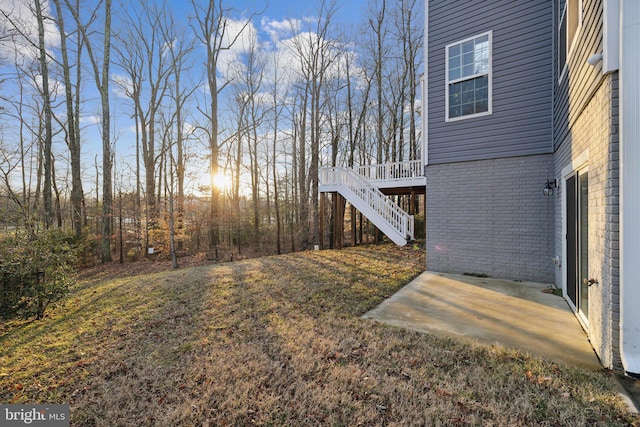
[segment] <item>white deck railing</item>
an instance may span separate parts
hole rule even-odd
[[[358,173],[370,181],[382,181],[386,182],[399,181],[403,181],[424,176],[423,168],[421,160],[411,160],[413,161],[396,162],[380,164],[367,165],[358,167]]]
[[[377,227],[397,244],[404,245],[410,240],[414,240],[414,217],[408,214],[388,197],[369,183],[365,177],[357,173],[353,169],[341,167],[322,167],[320,171],[320,179],[321,191],[338,191],[351,203],[374,223]]]

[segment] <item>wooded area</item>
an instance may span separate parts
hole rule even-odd
[[[368,222],[341,201],[320,204],[317,173],[322,165],[352,166],[420,158],[419,87],[423,31],[422,3],[416,0],[373,0],[348,24],[339,18],[339,2],[319,0],[311,15],[279,21],[268,19],[269,9],[236,10],[223,0],[197,1],[181,6],[150,0],[137,2],[61,0],[18,0],[0,5],[0,224],[4,234],[22,230],[33,235],[53,227],[68,230],[86,243],[92,260],[111,261],[170,254],[176,267],[179,255],[201,253],[215,260],[237,259],[248,254],[279,253],[311,248],[321,242],[358,244],[376,236]]]

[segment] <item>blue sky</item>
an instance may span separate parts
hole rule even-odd
[[[305,16],[312,16],[316,14],[321,1],[298,0],[228,0],[224,4],[225,7],[233,8],[237,11],[248,11],[246,12],[266,10],[261,16],[265,16],[275,20],[281,20],[289,18],[301,18]],[[362,13],[367,6],[367,0],[344,0],[336,2],[336,18],[346,23],[351,22],[356,15]],[[168,3],[177,11],[181,11],[186,15],[190,14],[193,8],[190,0],[172,0]],[[203,0],[199,0],[198,4],[207,4]]]
[[[289,19],[298,19],[317,15],[320,4],[320,0],[315,1],[303,0],[227,0],[223,2],[225,8],[233,8],[235,12],[233,16],[238,17],[243,15],[247,16],[252,13],[264,11],[254,19],[258,22],[265,18],[269,20],[281,21]],[[335,18],[338,23],[347,27],[356,22],[360,23],[360,16],[365,12],[369,0],[342,0],[335,3],[336,9]],[[168,3],[171,9],[175,10],[180,16],[187,17],[193,14],[193,7],[190,0],[169,0]],[[198,4],[206,5],[206,0],[198,0]]]

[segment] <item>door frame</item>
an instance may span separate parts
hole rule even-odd
[[[588,333],[589,327],[589,323],[587,318],[585,318],[568,296],[567,271],[567,217],[567,179],[575,175],[589,171],[589,153],[587,149],[575,158],[566,166],[561,170],[561,200],[562,210],[561,214],[562,234],[561,233],[562,249],[561,276],[563,296],[575,314],[584,330]],[[579,294],[577,294],[575,299],[579,299]]]

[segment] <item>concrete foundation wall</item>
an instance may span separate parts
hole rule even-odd
[[[563,252],[563,219],[564,180],[563,171],[586,167],[589,174],[589,251],[589,277],[597,279],[599,283],[589,288],[589,307],[588,334],[593,346],[605,367],[619,369],[621,365],[619,354],[619,169],[618,142],[618,84],[617,73],[604,77],[600,85],[581,113],[570,126],[570,131],[555,154],[555,177],[561,180],[562,186],[555,196],[555,253],[562,258]],[[565,281],[563,268],[555,268],[555,283],[561,288]]]
[[[551,261],[554,254],[554,197],[542,195],[547,179],[554,176],[553,154],[527,156],[432,165],[426,167],[427,186],[426,193],[426,217],[427,269],[441,272],[486,274],[491,277],[551,283],[555,280],[555,268]]]

